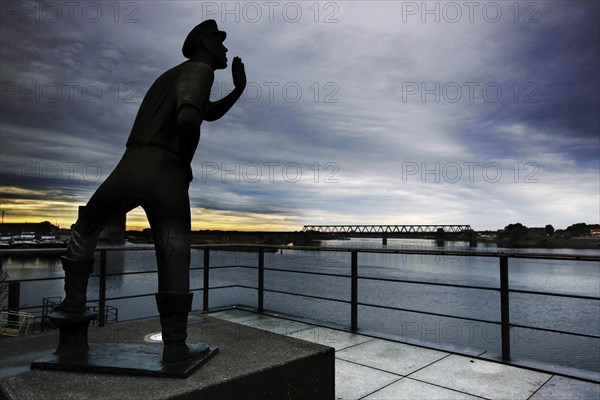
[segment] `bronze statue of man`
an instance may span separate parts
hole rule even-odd
[[[232,64],[234,90],[219,101],[211,102],[209,98],[215,70],[227,68],[227,49],[223,43],[227,33],[218,30],[215,20],[206,20],[194,28],[188,35],[181,50],[188,60],[166,71],[152,85],[145,96],[138,112],[129,137],[125,153],[115,169],[91,197],[72,229],[66,256],[61,258],[65,276],[65,300],[54,309],[74,318],[85,311],[88,279],[93,270],[95,250],[99,234],[115,216],[124,214],[138,206],[144,209],[152,230],[155,246],[158,270],[158,290],[156,300],[162,326],[163,350],[162,362],[177,362],[188,358],[205,349],[186,345],[188,314],[191,308],[193,294],[189,292],[190,245],[191,223],[188,189],[192,178],[191,162],[199,141],[201,121],[215,121],[222,117],[240,97],[246,85],[244,65],[239,57],[234,57]]]

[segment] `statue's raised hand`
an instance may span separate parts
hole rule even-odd
[[[247,83],[244,65],[240,57],[235,56],[232,62],[232,74],[233,82],[235,87],[240,89],[244,89]]]

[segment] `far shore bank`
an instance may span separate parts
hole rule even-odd
[[[586,237],[577,237],[575,238],[565,239],[549,238],[538,240],[523,240],[510,243],[497,243],[499,248],[507,247],[518,248],[544,248],[557,249],[561,248],[572,249],[600,249],[600,238]]]
[[[252,232],[230,231],[192,231],[191,243],[195,245],[209,244],[214,245],[224,244],[229,245],[248,245],[305,246],[317,246],[320,240],[347,240],[351,237],[334,236],[326,237],[316,237],[312,235],[307,235],[302,232]],[[499,249],[506,248],[583,249],[595,249],[600,250],[600,238],[596,237],[554,238],[549,237],[533,238],[524,238],[516,241],[512,241],[496,237],[488,237],[479,236],[478,243],[496,244]],[[25,249],[29,248],[42,249],[48,249],[49,253],[57,254],[58,249],[66,247],[66,243],[14,245],[0,247],[4,254],[14,249]],[[152,244],[151,235],[129,231],[127,237],[128,243],[141,244]],[[457,242],[464,243],[465,238],[446,238],[442,241],[449,243]],[[434,236],[425,236],[421,237],[412,237],[418,239],[440,240]],[[100,241],[99,245],[112,244]],[[382,239],[377,236],[372,239]],[[116,246],[121,243],[111,243]],[[390,237],[389,241],[395,239]],[[388,243],[390,247],[394,245]]]

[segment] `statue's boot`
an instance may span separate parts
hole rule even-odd
[[[71,314],[78,314],[86,312],[86,296],[89,277],[93,271],[94,267],[94,259],[80,260],[73,260],[64,256],[61,258],[63,269],[65,272],[65,281],[64,288],[66,296],[62,302],[54,308],[54,311],[60,311]]]
[[[207,344],[186,344],[188,314],[191,310],[193,293],[161,292],[155,295],[162,328],[162,339],[164,343],[162,362],[171,363],[181,361],[209,351]]]

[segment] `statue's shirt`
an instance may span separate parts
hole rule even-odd
[[[196,108],[204,119],[205,112],[214,78],[214,72],[206,63],[188,60],[163,73],[152,85],[146,94],[139,109],[131,132],[126,145],[149,145],[161,147],[178,155],[180,150],[177,134],[177,113],[185,104]]]

